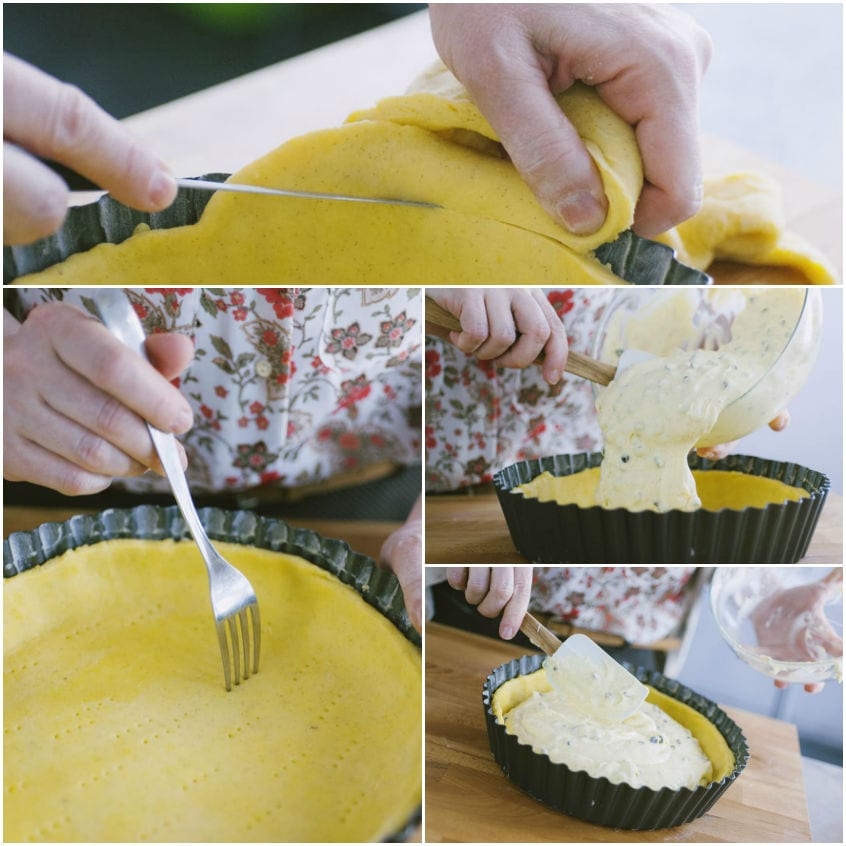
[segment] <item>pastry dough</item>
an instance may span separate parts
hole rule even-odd
[[[379,205],[219,193],[212,198],[198,223],[170,230],[140,231],[118,246],[103,244],[43,272],[17,280],[31,286],[183,284],[210,285],[247,284],[612,284],[622,281],[596,260],[591,251],[631,226],[643,182],[642,168],[634,131],[604,103],[594,89],[577,83],[557,97],[562,109],[577,128],[598,167],[610,206],[604,226],[592,236],[574,236],[549,218],[510,163],[487,121],[447,69],[439,64],[422,77],[407,95],[383,100],[377,107],[354,114],[345,125],[295,138],[230,177],[233,182],[299,190],[423,201],[439,208]],[[704,212],[665,237],[691,264],[704,269],[714,257],[736,258],[757,264],[791,264],[817,283],[834,282],[834,272],[812,247],[783,234],[779,199],[749,176],[708,183]]]
[[[222,554],[247,575],[259,596],[262,619],[261,672],[226,693],[208,596],[206,571],[192,542],[116,540],[81,548],[6,581],[4,588],[5,799],[4,834],[5,841],[360,841],[381,839],[402,828],[421,802],[421,665],[419,652],[388,620],[334,576],[300,558],[232,544],[217,544]]]

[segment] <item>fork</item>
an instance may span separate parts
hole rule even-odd
[[[245,680],[258,671],[260,651],[260,614],[255,592],[246,577],[219,554],[211,544],[194,505],[182,466],[176,440],[173,434],[158,429],[148,422],[147,427],[176,501],[207,567],[211,602],[221,652],[226,690],[231,691],[232,681],[238,686],[242,676]],[[125,291],[121,289],[104,289],[93,298],[102,321],[116,337],[147,360],[144,329]]]

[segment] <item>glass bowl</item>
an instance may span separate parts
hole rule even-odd
[[[745,306],[745,292],[741,289],[687,288],[678,290],[623,290],[615,292],[595,336],[593,356],[605,362],[615,364],[625,349],[637,349],[665,357],[676,350],[715,349],[730,341],[733,319]],[[773,359],[764,375],[742,395],[724,409],[712,430],[697,443],[696,447],[707,447],[734,441],[765,425],[788,406],[804,384],[815,362],[820,343],[822,316],[822,301],[819,291],[807,288],[797,291],[796,321],[783,349],[773,351]],[[662,311],[666,313],[659,333],[649,319],[660,315]],[[674,308],[671,323],[667,311]]]
[[[832,572],[832,568],[776,566],[764,567],[745,566],[717,568],[710,587],[711,609],[721,635],[738,657],[758,672],[781,681],[807,684],[842,679],[842,656],[832,654],[818,642],[812,650],[815,658],[806,660],[786,660],[781,652],[777,655],[766,654],[777,651],[768,646],[760,646],[753,619],[754,612],[779,592],[789,589],[801,589],[819,582]],[[831,591],[825,600],[824,611],[834,633],[842,638],[843,608],[841,591]],[[796,638],[800,637],[799,631],[806,622],[797,617],[797,629],[793,631]],[[778,620],[779,631],[785,631],[785,638],[790,640],[784,620]]]

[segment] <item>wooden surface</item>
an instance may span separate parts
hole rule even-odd
[[[310,519],[291,519],[285,521],[292,525],[316,531],[325,536],[346,541],[352,549],[377,559],[382,545],[387,536],[401,525],[399,522]],[[78,513],[95,513],[89,510],[69,508],[42,508],[15,506],[4,506],[3,511],[3,538],[7,537],[13,531],[30,530],[45,522],[61,522]]]
[[[437,56],[430,34],[428,13],[424,11],[215,86],[128,118],[126,124],[182,177],[212,172],[232,173],[287,140],[310,131],[338,126],[354,111],[374,105],[381,98],[400,94]],[[840,270],[842,245],[841,193],[835,186],[818,184],[719,136],[719,127],[703,137],[703,166],[707,177],[748,170],[768,174],[780,184],[787,227],[811,240]],[[723,263],[713,271],[718,282],[796,281],[790,272],[768,268],[753,271]],[[97,195],[89,192],[76,197],[75,203],[87,202]]]
[[[475,495],[449,495],[427,496],[425,505],[426,523],[426,564],[500,563],[518,563],[526,561],[514,547],[495,493]],[[841,562],[843,553],[842,534],[843,501],[841,495],[829,494],[806,556],[801,563],[809,565],[828,565]]]
[[[485,677],[495,666],[525,653],[512,645],[430,623],[425,634],[426,680],[426,768],[425,839],[429,842],[798,842],[811,840],[796,728],[790,724],[734,708],[725,709],[743,730],[753,754],[745,771],[704,817],[680,827],[652,832],[633,832],[599,827],[556,812],[530,798],[508,780],[490,754],[480,695]]]

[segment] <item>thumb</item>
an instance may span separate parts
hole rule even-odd
[[[194,346],[192,340],[186,335],[175,332],[171,333],[151,334],[146,341],[146,352],[151,364],[168,380],[172,380],[188,367],[193,358],[194,352]]]
[[[605,220],[607,204],[598,170],[576,130],[563,113],[551,91],[543,70],[535,63],[524,66],[522,72],[511,73],[483,86],[468,90],[496,132],[515,166],[547,212],[567,229],[576,235],[587,235],[597,231]]]

